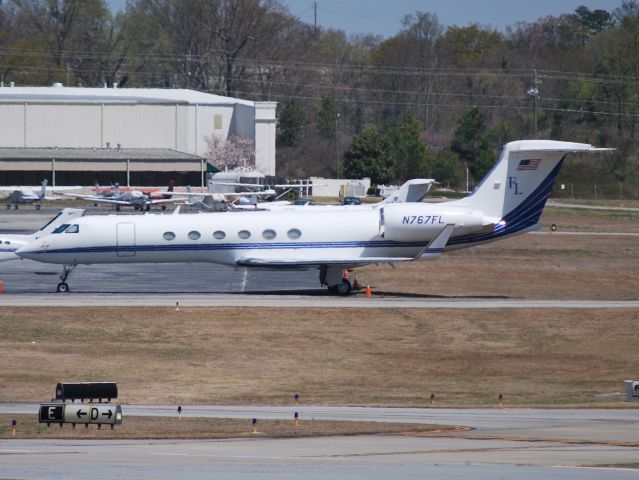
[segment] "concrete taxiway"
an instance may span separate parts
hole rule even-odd
[[[154,306],[172,308],[178,303],[182,307],[240,307],[261,308],[265,307],[282,308],[415,308],[438,309],[633,309],[639,308],[639,301],[558,300],[491,299],[493,298],[475,299],[452,297],[404,297],[375,295],[370,298],[360,295],[348,297],[340,297],[329,295],[322,290],[315,294],[297,294],[298,290],[291,290],[287,293],[258,294],[256,293],[244,295],[230,294],[151,293],[124,294],[120,293],[40,294],[36,296],[27,294],[5,294],[0,296],[0,306],[25,307],[103,307],[110,306],[133,307]]]
[[[183,408],[183,415],[246,418],[290,418],[293,410],[299,411],[303,422],[315,419],[359,420],[467,425],[473,430],[422,436],[366,436],[270,440],[261,438],[201,441],[158,441],[0,440],[0,476],[12,478],[173,478],[180,476],[191,478],[209,478],[213,474],[225,478],[352,478],[356,479],[421,478],[432,476],[447,479],[475,478],[572,479],[612,479],[639,478],[636,461],[639,457],[638,410],[630,410],[422,409],[293,406],[271,407],[200,406]],[[175,415],[174,406],[124,406],[125,420],[127,415]],[[0,405],[0,412],[37,411],[37,405],[6,405]]]

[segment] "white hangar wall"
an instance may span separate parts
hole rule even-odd
[[[231,136],[238,135],[255,140],[256,168],[266,175],[275,175],[275,102],[254,102],[188,90],[168,89],[118,89],[47,87],[0,87],[0,147],[29,148],[97,148],[141,148],[170,149],[203,157],[207,150],[207,139],[214,135],[225,141]]]

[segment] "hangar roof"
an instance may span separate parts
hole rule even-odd
[[[246,100],[184,89],[134,88],[93,88],[56,86],[44,87],[18,87],[2,86],[0,90],[0,103],[26,102],[35,103],[115,103],[129,104],[133,103],[158,104],[167,104],[232,105],[239,104],[254,107],[254,102]]]
[[[49,160],[53,159],[60,160],[151,160],[159,161],[161,160],[174,161],[191,161],[204,159],[203,157],[170,149],[103,149],[81,148],[0,148],[0,160]]]

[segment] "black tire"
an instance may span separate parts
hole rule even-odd
[[[40,210],[41,209],[41,205],[39,204],[38,204],[35,206],[36,210]]]
[[[350,294],[352,289],[352,285],[350,281],[348,280],[343,280],[340,284],[336,285],[336,290],[338,294],[342,296],[346,296]]]
[[[63,282],[62,282],[57,285],[57,292],[60,293],[67,293],[69,292],[69,288],[67,283]]]

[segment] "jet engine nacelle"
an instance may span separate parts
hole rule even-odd
[[[480,212],[469,211],[447,208],[443,205],[431,204],[398,204],[385,207],[382,212],[381,229],[386,240],[416,242],[434,238],[447,224],[455,224],[453,236],[466,235],[472,233],[481,233],[492,230],[494,223],[486,220]]]

